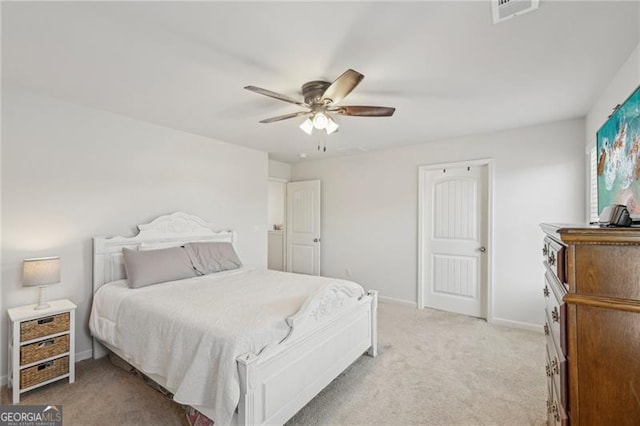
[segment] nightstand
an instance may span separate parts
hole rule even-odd
[[[20,394],[55,381],[67,378],[71,384],[75,379],[75,313],[76,305],[67,299],[48,301],[50,307],[42,310],[34,310],[35,305],[30,305],[8,309],[10,323],[8,346],[8,385],[12,388],[13,404],[19,403]]]

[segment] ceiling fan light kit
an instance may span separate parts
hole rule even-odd
[[[331,115],[336,114],[348,116],[373,117],[391,117],[394,113],[396,108],[372,106],[336,106],[345,97],[363,80],[364,75],[350,68],[331,83],[324,81],[311,81],[303,84],[302,89],[304,100],[303,102],[282,94],[254,86],[245,86],[245,89],[259,94],[307,108],[309,110],[296,112],[261,120],[260,123],[270,123],[302,116],[307,117],[299,127],[310,136],[314,130],[324,130],[328,136],[337,131],[339,127]]]
[[[307,118],[299,127],[306,133],[309,135],[311,135],[313,131],[314,127],[313,122],[310,118]]]
[[[325,113],[319,112],[314,114],[311,118],[307,118],[299,127],[306,133],[309,135],[312,135],[314,130],[322,130],[326,131],[327,135],[331,134],[338,130],[338,125],[332,117]]]
[[[338,124],[330,117],[327,118],[327,123],[325,127],[325,130],[327,133],[329,135],[333,133],[338,130]]]
[[[314,114],[313,121],[313,126],[317,129],[325,129],[328,123],[328,119],[326,115],[321,112],[317,112],[319,113]]]

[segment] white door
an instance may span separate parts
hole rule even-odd
[[[287,271],[312,275],[320,275],[320,254],[321,246],[320,239],[321,235],[320,218],[321,199],[320,195],[321,187],[319,179],[310,181],[294,182],[287,183],[287,225],[286,229],[287,235],[287,253],[286,257]]]
[[[420,168],[420,195],[421,261],[420,282],[422,293],[421,306],[454,312],[483,318],[487,318],[488,270],[487,240],[488,208],[488,164],[469,163],[469,165],[441,166],[437,168]]]

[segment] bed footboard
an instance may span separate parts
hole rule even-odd
[[[260,355],[246,354],[237,359],[240,379],[241,395],[238,410],[238,423],[242,425],[283,424],[302,408],[343,371],[365,352],[374,358],[377,354],[377,291],[372,290],[354,304],[343,310],[340,315],[334,315],[330,296],[324,305],[320,304],[301,309],[301,315],[293,318],[291,334],[280,344],[264,351]]]

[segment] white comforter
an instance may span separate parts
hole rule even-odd
[[[174,400],[183,404],[206,407],[218,425],[229,425],[240,396],[240,389],[236,358],[248,352],[258,354],[266,347],[280,342],[291,332],[286,319],[296,313],[308,298],[329,286],[339,286],[358,299],[364,294],[364,288],[352,282],[319,277],[244,268],[200,277],[132,289],[127,288],[125,279],[104,285],[95,294],[90,321],[90,328],[94,336],[119,350],[129,362],[148,374],[163,377],[165,387],[174,393]]]

